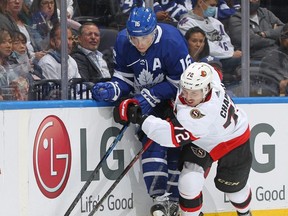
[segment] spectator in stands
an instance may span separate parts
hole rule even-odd
[[[192,8],[192,3],[188,5],[189,1],[181,0],[174,0],[170,1],[172,0],[168,1],[157,1],[162,3],[158,5],[161,7],[160,8],[167,13],[168,11],[169,17],[174,20],[172,21],[178,22],[183,14],[185,14],[189,11],[187,10]]]
[[[214,69],[218,72],[221,79],[223,78],[222,75],[222,65],[220,61],[216,58],[210,55],[210,50],[208,41],[205,33],[200,27],[196,26],[189,29],[185,34],[185,39],[187,40],[188,44],[189,53],[195,62],[205,62],[209,64],[214,67]]]
[[[234,0],[218,0],[218,1],[215,14],[213,17],[219,20],[223,23],[224,21],[226,24],[226,20],[237,11],[236,10],[234,3]],[[193,0],[191,0],[192,4],[193,4],[195,5],[197,4],[197,1]],[[193,7],[193,5],[192,6],[192,8],[190,9],[191,11]]]
[[[42,68],[43,74],[43,76],[47,79],[61,79],[61,28],[60,24],[56,24],[52,29],[50,33],[50,48],[47,54],[40,60],[38,65]],[[73,78],[80,78],[80,75],[78,71],[78,67],[76,62],[69,54],[68,56],[68,80],[72,79]],[[72,42],[72,33],[71,29],[67,29],[67,37],[68,49],[68,53],[71,53],[73,40]]]
[[[196,26],[191,28],[185,33],[185,39],[187,40],[188,44],[189,53],[193,60],[197,62],[201,61],[202,59],[208,56],[209,56],[210,52],[208,41],[205,33],[200,27]]]
[[[224,25],[225,29],[229,28],[227,27],[229,20],[229,19],[232,15],[236,13],[236,7],[234,0],[218,0],[217,6],[217,10],[215,14],[214,18],[218,19]]]
[[[261,62],[259,71],[274,80],[279,84],[279,89],[275,89],[275,92],[279,92],[279,95],[283,96],[288,94],[287,93],[286,88],[288,80],[288,23],[286,24],[285,24],[281,32],[279,40],[279,44],[280,44],[279,48],[275,49],[270,52],[263,58]]]
[[[185,7],[189,7],[189,4],[186,3],[190,1],[180,0],[168,0],[170,1],[165,1],[164,3],[161,1],[153,1],[153,8],[156,15],[158,21],[170,22],[173,21],[177,22],[180,18],[181,15],[187,13],[188,9]],[[138,6],[136,7],[145,6],[145,1],[143,0],[121,0],[120,3],[120,7],[123,13],[127,15],[128,18],[131,8]],[[191,5],[190,3],[190,7],[192,7]]]
[[[9,71],[8,76],[9,86],[13,87],[15,100],[28,100],[29,80],[33,80],[32,76],[29,71],[32,71],[32,66],[30,62],[29,58],[27,54],[27,49],[26,45],[27,41],[26,37],[22,32],[18,31],[14,31],[13,33],[12,31],[12,53],[9,57]]]
[[[35,57],[37,61],[45,55],[45,52],[42,51],[38,49],[37,50],[37,46],[35,42],[31,36],[31,34],[29,26],[28,26],[30,22],[28,15],[29,14],[24,13],[23,6],[24,8],[23,1],[23,0],[14,1],[5,0],[1,0],[0,11],[3,14],[0,14],[0,27],[9,30],[10,32],[17,31],[21,31],[25,36],[27,40],[26,47],[27,45],[29,58],[34,59]]]
[[[105,78],[112,78],[110,73],[113,73],[113,69],[109,69],[106,61],[105,61],[101,52],[97,50],[99,46],[101,38],[100,37],[100,33],[99,29],[97,25],[91,22],[87,22],[82,25],[79,30],[78,40],[78,44],[71,55],[76,61],[78,66],[81,77],[87,80],[96,81]]]
[[[2,28],[1,30],[0,28],[0,98],[1,102],[3,100],[11,99],[9,98],[7,98],[9,88],[8,87],[8,83],[6,67],[8,64],[8,56],[11,54],[12,50],[12,42],[11,35],[7,30]]]
[[[218,0],[217,6],[217,10],[214,17],[215,18],[221,21],[221,22],[228,19],[229,18],[236,12],[236,7],[235,9],[233,0],[232,1]]]
[[[26,35],[19,31],[15,31],[13,32],[12,33],[12,48],[13,52],[11,56],[12,57],[14,57],[21,67],[21,70],[30,73],[31,77],[29,75],[29,79],[34,80],[44,79],[43,78],[42,71],[38,64],[34,64],[32,60],[30,59],[29,58],[27,44],[27,40]]]
[[[193,10],[189,11],[188,13],[183,15],[181,19],[178,23],[178,28],[184,36],[190,28],[198,26],[205,31],[208,40],[210,51],[210,55],[220,59],[222,64],[223,72],[223,82],[227,83],[234,81],[236,76],[236,81],[241,80],[237,74],[237,70],[241,65],[241,60],[242,52],[238,50],[235,51],[230,39],[228,35],[225,31],[224,26],[218,19],[212,18],[215,16],[217,4],[217,0],[193,0]]]
[[[27,39],[25,35],[22,32],[18,31],[14,31],[12,34],[12,48],[13,52],[12,54],[15,59],[20,66],[23,73],[27,73],[32,70],[32,66],[28,56],[27,53],[27,46],[26,48]]]
[[[33,37],[38,47],[38,49],[42,50],[46,50],[49,46],[49,34],[51,30],[59,21],[57,13],[57,9],[56,2],[55,0],[34,0],[30,8],[32,16],[32,21]]]
[[[67,0],[67,18],[71,19],[73,17],[74,13],[74,6],[73,8],[74,1],[72,0]],[[60,10],[61,0],[56,0],[57,12],[59,18],[60,16]],[[24,0],[25,5],[30,8],[34,0]]]
[[[260,0],[250,0],[250,56],[252,60],[258,61],[262,59],[268,52],[277,48],[276,41],[279,39],[280,33],[283,27],[284,23],[272,13],[272,12],[265,8],[260,7]],[[241,12],[236,12],[230,19],[228,25],[229,34],[231,38],[232,43],[234,44],[236,49],[241,49]]]
[[[0,32],[0,88],[7,86],[8,86],[7,71],[6,69],[8,65],[8,57],[11,55],[12,51],[12,37],[9,31],[5,30],[6,29],[1,29]]]
[[[24,23],[19,14],[22,9],[23,1],[14,1],[4,0],[0,0],[0,21],[0,26],[1,30],[2,28],[6,29],[11,32],[15,30],[19,30],[16,20],[22,26],[24,26]]]
[[[226,0],[227,4],[231,7],[232,6],[237,10],[235,11],[239,11],[241,7],[241,0]]]
[[[29,87],[28,82],[25,77],[22,76],[18,73],[17,68],[18,65],[17,62],[14,62],[14,66],[11,61],[12,47],[12,37],[11,33],[4,29],[0,31],[0,86],[2,94],[3,99],[6,100],[27,100],[28,91]]]

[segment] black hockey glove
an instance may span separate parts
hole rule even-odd
[[[168,100],[164,101],[162,106],[160,108],[160,112],[158,111],[157,113],[157,117],[159,117],[164,120],[169,121],[170,121],[175,118],[174,110],[173,109],[173,105],[172,101]]]
[[[125,99],[122,101],[121,101],[119,105],[116,105],[113,111],[113,116],[116,123],[125,124],[129,123],[130,121],[128,117],[128,112],[131,107],[138,106],[138,104],[139,104],[137,100],[133,99],[129,98],[131,99]]]
[[[142,113],[141,107],[137,105],[135,106],[133,106],[129,108],[128,112],[128,116],[129,122],[136,124],[139,124],[141,126],[144,121],[145,120],[147,116],[143,116]]]
[[[120,106],[115,106],[113,113],[114,118],[115,122],[122,124],[126,124],[130,122],[136,124],[140,124],[143,122],[142,119],[142,114],[141,109],[139,105],[139,102],[135,99],[133,99],[129,98],[131,99],[126,99],[122,101],[119,105]]]

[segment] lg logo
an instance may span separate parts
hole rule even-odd
[[[49,198],[55,198],[59,196],[64,189],[67,183],[69,177],[71,166],[71,149],[69,137],[65,126],[61,120],[56,116],[51,115],[45,118],[41,123],[37,131],[34,142],[33,155],[33,162],[34,174],[39,188],[44,195]]]

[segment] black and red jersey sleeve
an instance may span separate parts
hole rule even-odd
[[[177,147],[185,145],[191,143],[192,141],[197,140],[192,134],[192,133],[185,129],[176,118],[174,118],[168,123],[170,123],[172,139],[173,144]]]

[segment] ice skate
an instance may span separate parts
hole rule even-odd
[[[178,216],[179,214],[179,207],[177,202],[174,202],[170,201],[169,204],[169,209],[168,209],[169,211],[167,215],[170,216]]]
[[[168,216],[168,204],[169,200],[165,193],[164,195],[156,197],[153,200],[154,203],[150,210],[151,215],[154,216]]]
[[[179,214],[179,207],[177,202],[169,201],[169,197],[167,196],[171,195],[169,193],[165,193],[164,195],[156,197],[153,200],[154,203],[150,210],[151,215],[154,216],[178,216]]]

